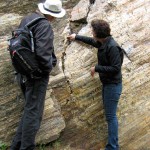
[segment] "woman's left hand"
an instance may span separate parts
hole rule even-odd
[[[95,67],[91,67],[91,76],[94,77],[95,71]]]

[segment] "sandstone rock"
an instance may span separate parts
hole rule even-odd
[[[31,0],[33,1],[27,0],[23,0],[25,1],[19,0],[14,0],[16,1],[8,0],[10,1],[1,0],[0,3],[0,13],[12,13],[25,14],[29,13],[35,10],[36,10],[37,6],[37,3],[40,1],[38,0]]]
[[[150,148],[149,139],[149,130],[150,122],[149,111],[150,101],[149,103],[150,95],[149,91],[150,85],[150,57],[149,42],[150,44],[149,23],[150,19],[149,14],[149,2],[141,0],[121,0],[111,0],[107,1],[103,0],[96,0],[94,4],[89,7],[89,12],[87,13],[88,4],[81,0],[79,4],[73,8],[72,12],[69,6],[65,20],[58,20],[53,24],[55,33],[55,50],[59,61],[57,73],[51,76],[47,92],[44,117],[41,128],[37,136],[37,143],[47,143],[59,137],[59,150],[66,150],[82,149],[87,150],[96,150],[104,147],[107,141],[107,128],[104,115],[101,94],[101,84],[97,74],[93,79],[90,75],[90,67],[96,64],[97,60],[96,56],[97,50],[94,48],[78,42],[73,42],[69,43],[63,38],[67,36],[69,28],[73,28],[74,31],[79,31],[79,34],[87,36],[92,36],[90,26],[91,20],[97,18],[107,20],[110,24],[113,36],[126,51],[130,57],[131,61],[125,58],[122,71],[123,73],[123,90],[118,109],[119,127],[119,133],[120,145],[122,150],[147,150]],[[7,20],[8,20],[10,14],[1,14],[1,16],[7,25],[8,30],[6,30],[3,22],[0,29],[3,33],[0,38],[0,67],[0,93],[1,97],[0,104],[0,140],[10,144],[12,136],[16,129],[17,123],[22,111],[22,98],[17,86],[13,82],[12,68],[9,62],[9,58],[6,49],[6,39],[10,36],[10,32],[6,32],[12,29]],[[70,13],[71,13],[72,21],[79,21],[86,18],[87,24],[81,25],[81,29],[71,26],[69,21]],[[15,14],[14,16],[13,27],[17,25],[20,15]],[[73,13],[78,7],[82,10],[79,14]],[[1,7],[4,11],[4,0],[1,3]],[[70,5],[71,0],[66,4]]]
[[[86,20],[87,14],[88,16],[89,8],[89,0],[81,0],[73,9],[71,13],[71,21],[78,21],[83,22],[81,21],[85,22]]]

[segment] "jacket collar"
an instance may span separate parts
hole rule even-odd
[[[112,38],[112,36],[108,36],[105,42],[105,44],[104,42],[100,48],[101,49],[105,49]]]
[[[36,13],[37,13],[43,17],[47,18],[43,15],[45,14],[42,14],[37,8]]]

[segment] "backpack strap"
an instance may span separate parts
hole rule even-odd
[[[48,20],[44,17],[38,17],[34,19],[25,25],[24,28],[30,29],[28,28],[35,24],[40,20],[44,19]],[[34,49],[34,40],[32,31],[29,30],[29,31],[31,38],[31,48],[32,52],[36,51]]]
[[[124,53],[122,54],[125,55],[128,59],[130,62],[131,60],[128,54],[127,53],[122,47],[118,46],[117,46],[119,49],[120,53]],[[123,57],[124,57],[124,56],[123,55]]]
[[[25,27],[29,27],[28,28],[39,21],[40,20],[44,19],[48,20],[44,17],[38,17],[34,19],[25,25]]]

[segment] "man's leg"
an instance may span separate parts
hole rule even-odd
[[[118,102],[121,94],[122,89],[122,85],[120,84],[108,84],[104,86],[104,106],[106,118],[106,120],[108,124],[108,144],[106,146],[106,150],[118,150],[118,121],[116,113],[117,109]]]
[[[22,126],[23,116],[19,124],[19,126],[16,133],[11,145],[10,150],[19,150],[21,145],[21,141],[22,131]]]
[[[35,147],[35,137],[37,132],[40,127],[41,119],[43,114],[44,104],[46,92],[49,77],[47,75],[47,77],[39,79],[40,80],[28,80],[26,83],[26,94],[25,92],[26,100],[24,110],[24,114],[22,126],[22,133],[21,142],[21,146],[20,150],[33,150]]]
[[[11,145],[11,148],[9,149],[14,150],[19,150],[21,145],[21,142],[22,130],[23,116],[23,114],[19,124],[18,128],[15,135]],[[18,84],[20,87],[23,94],[25,100],[25,93],[26,89],[25,85],[23,81],[23,76],[22,78],[21,74],[18,73],[16,76],[16,81],[17,79]]]

